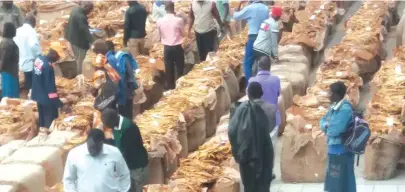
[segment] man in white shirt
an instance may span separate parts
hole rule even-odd
[[[19,48],[19,67],[20,71],[24,72],[24,88],[28,90],[31,89],[33,69],[35,59],[41,54],[40,42],[36,30],[35,32],[36,19],[34,15],[30,14],[25,19],[25,23],[20,27],[16,30],[16,35],[13,39]]]
[[[63,180],[65,192],[128,192],[131,184],[130,173],[126,163],[119,149],[110,145],[104,144],[105,136],[103,132],[99,129],[92,129],[88,135],[87,143],[79,146],[71,150],[68,155],[64,172]]]

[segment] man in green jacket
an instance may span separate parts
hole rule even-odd
[[[117,111],[110,108],[105,108],[102,113],[102,121],[104,128],[108,130],[112,130],[112,137],[113,143],[121,152],[126,162],[131,173],[132,182],[130,191],[135,192],[142,192],[143,186],[147,184],[148,178],[148,154],[146,150],[143,145],[142,135],[141,137],[140,131],[136,124],[131,120],[119,115]]]

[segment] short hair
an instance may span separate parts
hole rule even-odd
[[[102,123],[106,126],[110,128],[113,128],[118,122],[119,124],[119,118],[118,114],[116,110],[109,108],[107,108],[102,111]]]
[[[169,1],[165,2],[165,9],[167,10],[174,11],[175,10],[175,6],[173,1]]]
[[[263,96],[263,92],[261,84],[257,82],[251,82],[248,86],[247,90],[249,99],[258,99],[262,97]]]
[[[115,50],[115,46],[113,42],[111,41],[107,41],[105,42],[107,46],[107,48],[109,51],[114,50]]]
[[[97,39],[97,40],[93,42],[93,51],[98,54],[104,54],[108,52],[108,46],[105,40],[101,39]]]
[[[102,142],[104,142],[105,138],[105,135],[103,131],[99,129],[92,129],[88,132],[88,136],[87,139],[93,139],[93,141],[97,143]]]
[[[336,94],[336,95],[341,97],[343,99],[345,97],[347,89],[344,83],[345,82],[339,81],[336,82],[330,85],[330,89],[331,93]]]
[[[258,65],[259,69],[264,70],[270,70],[271,66],[271,61],[269,56],[263,56],[259,58]]]
[[[6,38],[14,38],[16,35],[16,29],[13,23],[9,22],[7,22],[4,24],[3,31],[3,37]]]

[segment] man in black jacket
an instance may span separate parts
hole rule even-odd
[[[140,4],[136,1],[128,1],[128,5],[130,6],[127,10],[125,14],[124,31],[124,37],[123,42],[125,47],[126,46],[128,45],[129,50],[133,57],[137,56],[141,53],[144,48],[145,38],[146,35],[145,28],[147,16],[147,12],[144,6]]]
[[[80,7],[73,8],[65,31],[65,38],[70,44],[73,55],[76,61],[76,66],[61,66],[61,69],[64,76],[68,78],[74,78],[78,74],[82,74],[82,64],[85,58],[87,51],[90,47],[93,40],[92,36],[89,30],[88,18],[87,15],[93,10],[94,6],[92,2],[88,1],[84,1],[80,3]],[[75,73],[71,71],[77,71]]]
[[[132,182],[130,191],[135,192],[142,192],[143,186],[147,184],[148,178],[148,154],[143,144],[142,135],[141,137],[140,131],[136,124],[131,120],[119,115],[116,110],[110,108],[106,108],[102,113],[102,122],[105,129],[112,131],[113,138],[113,144],[121,151],[131,173]]]

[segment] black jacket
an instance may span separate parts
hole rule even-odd
[[[16,78],[18,78],[19,62],[19,49],[15,42],[11,39],[4,38],[1,42],[0,45],[0,72],[6,72],[12,75]]]
[[[66,28],[65,33],[65,39],[69,41],[71,44],[76,46],[82,49],[88,50],[90,47],[91,42],[92,43],[93,39],[90,33],[87,15],[85,14],[84,9],[79,7],[74,7],[76,8],[73,8]]]
[[[132,38],[144,38],[146,35],[145,28],[147,16],[147,12],[144,6],[136,2],[133,2],[133,6],[132,4],[127,10],[125,14],[124,31],[124,44],[126,44],[129,39]]]

